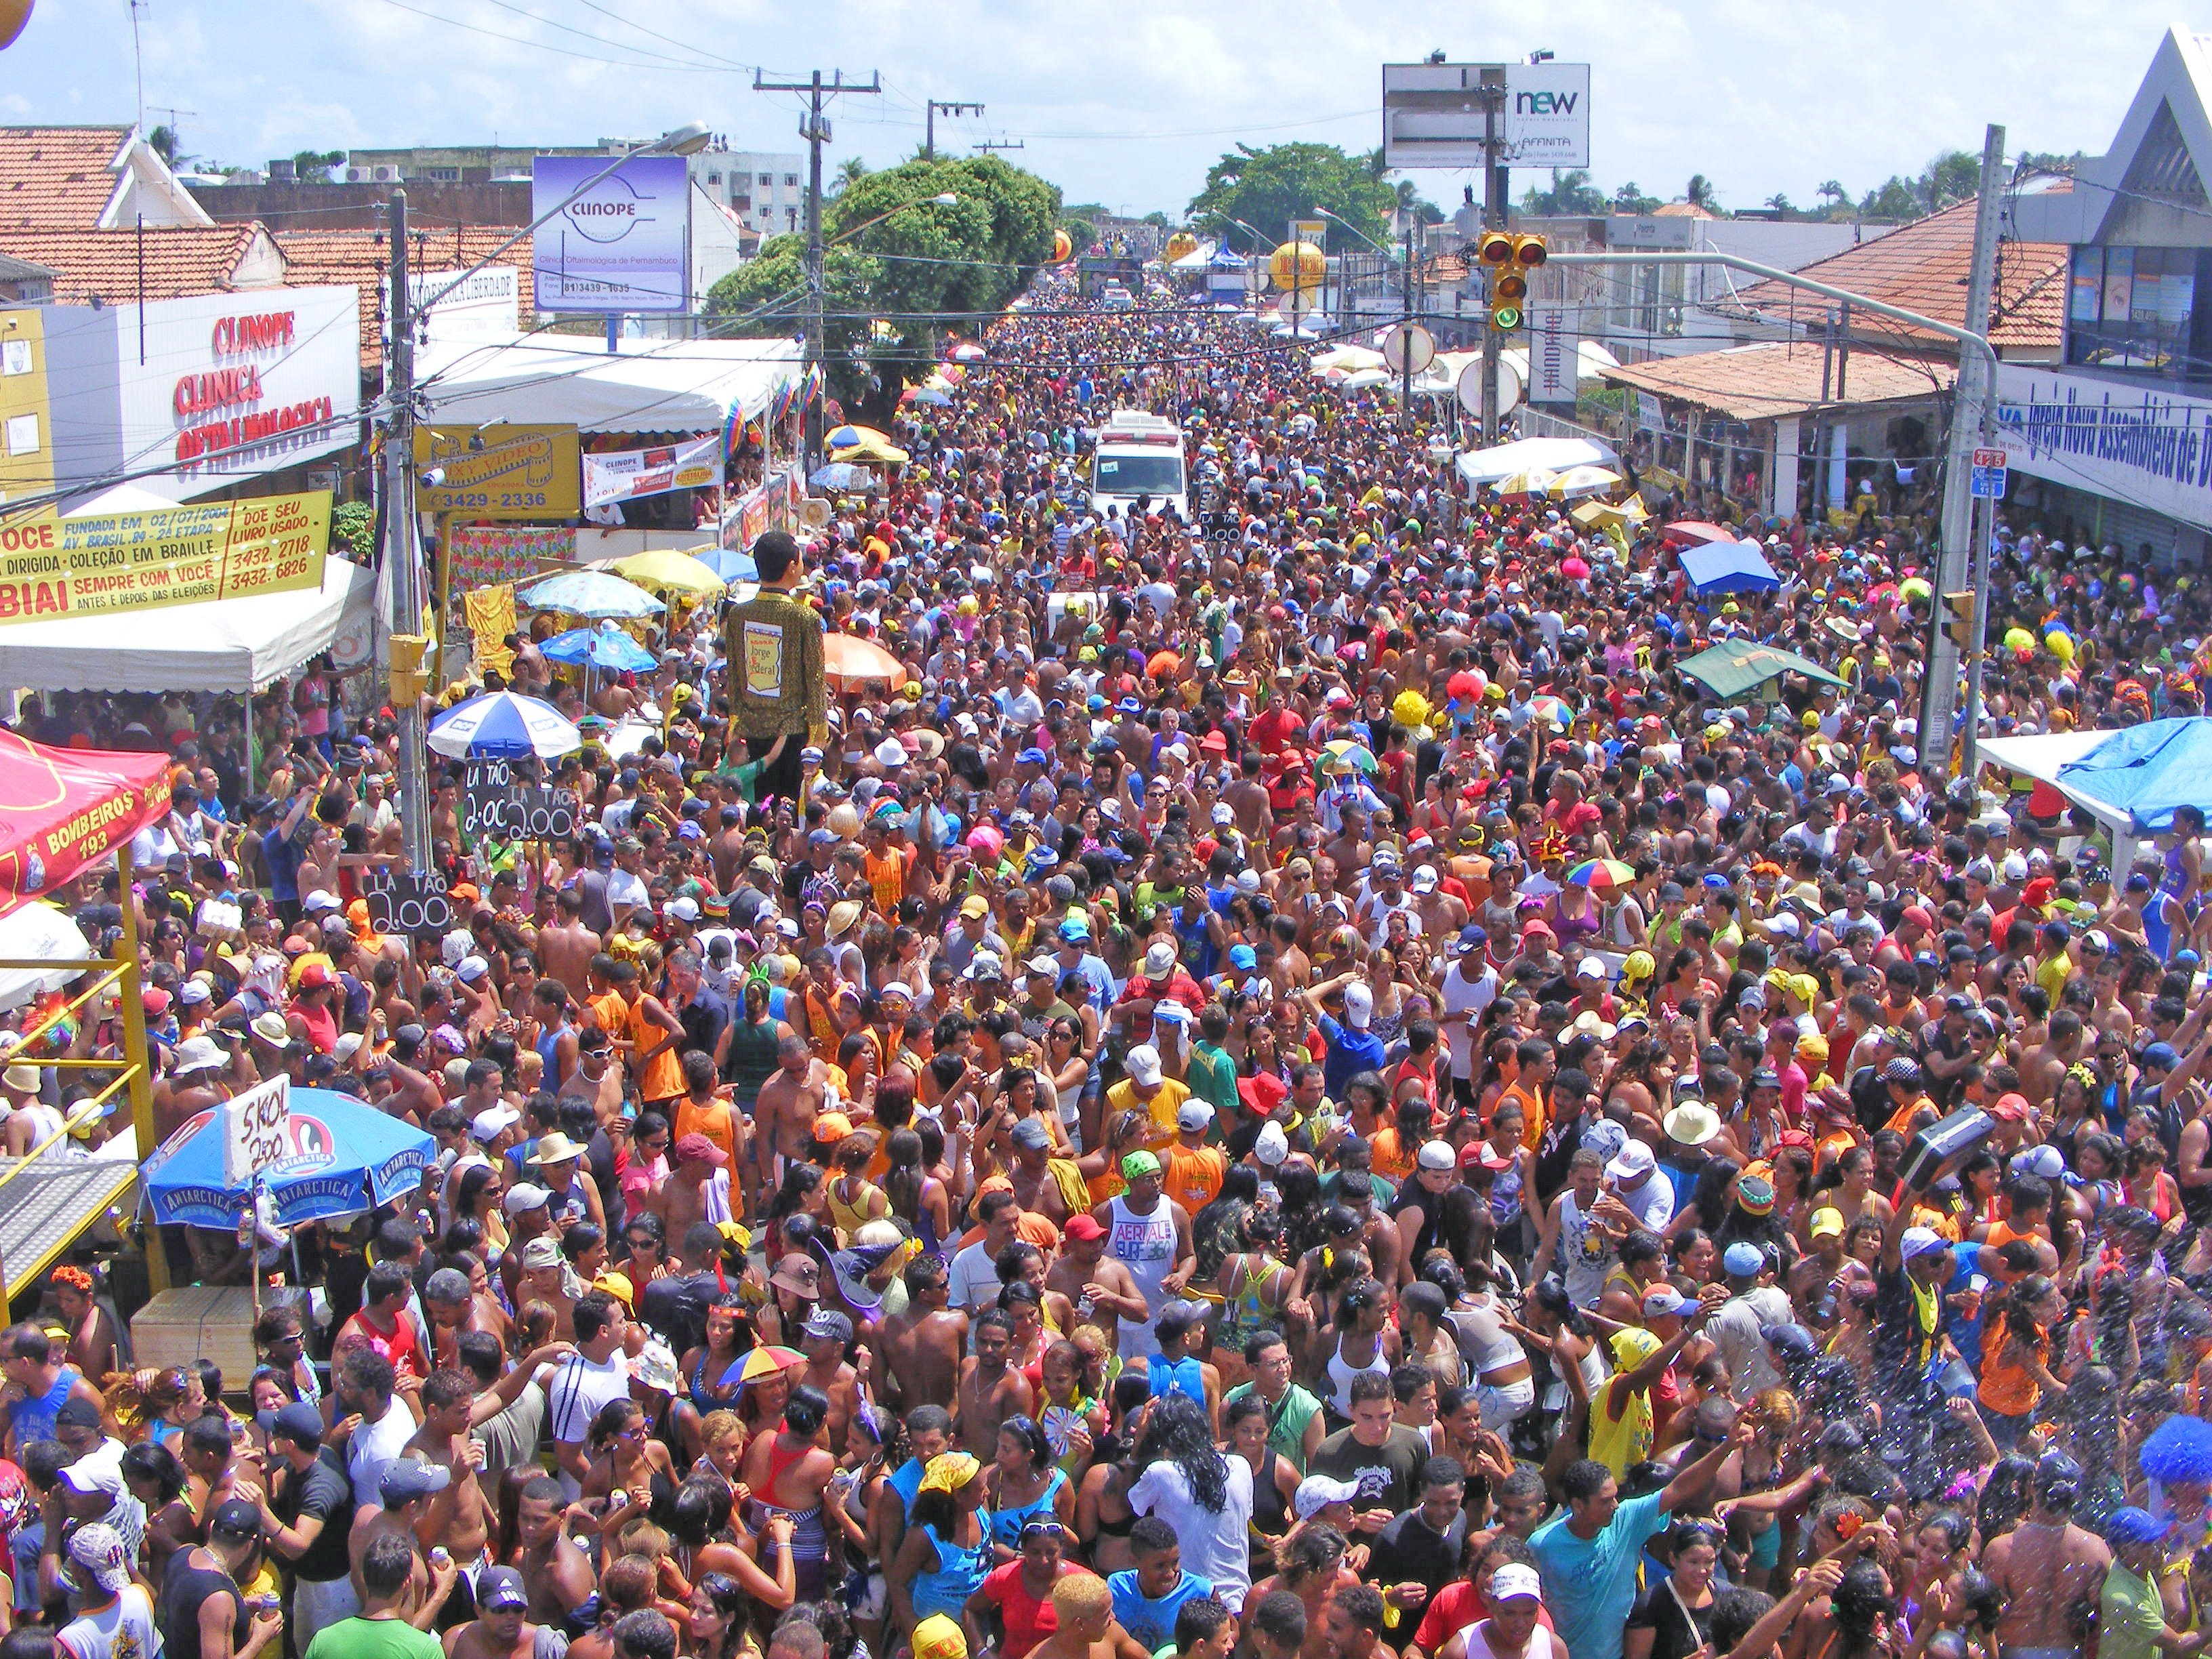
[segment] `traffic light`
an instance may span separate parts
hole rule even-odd
[[[1502,332],[1516,331],[1525,324],[1530,273],[1546,263],[1548,256],[1543,236],[1492,232],[1486,233],[1477,246],[1478,260],[1490,270],[1491,326]]]
[[[1977,593],[1972,590],[1960,592],[1947,592],[1942,595],[1944,629],[1963,653],[1971,653],[1975,646],[1974,623]]]
[[[1510,264],[1513,262],[1515,238],[1502,231],[1485,231],[1477,242],[1477,253],[1480,263],[1494,269]]]
[[[389,635],[388,687],[394,708],[415,705],[427,694],[428,676],[425,664],[429,641],[425,635]]]
[[[1545,237],[1538,234],[1521,234],[1511,237],[1511,261],[1524,275],[1545,264],[1549,257]]]

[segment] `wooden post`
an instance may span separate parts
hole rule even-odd
[[[141,1166],[159,1146],[152,1112],[149,1051],[145,1036],[139,959],[140,945],[132,886],[135,872],[129,841],[119,842],[117,851],[122,914],[121,976],[118,989],[125,1036],[125,1060],[132,1069],[129,1086],[132,1121]],[[171,1287],[167,1257],[159,1235],[149,1218],[147,1257],[150,1291],[156,1295]]]

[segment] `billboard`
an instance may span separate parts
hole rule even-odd
[[[1394,169],[1479,167],[1484,164],[1485,112],[1482,79],[1484,64],[1384,64],[1383,70],[1384,160]],[[1504,86],[1498,113],[1499,165],[1510,167],[1587,167],[1589,164],[1589,65],[1547,62],[1504,65]]]
[[[478,520],[566,519],[580,513],[579,437],[573,425],[514,425],[502,423],[483,428],[464,426],[416,427],[414,454],[416,468],[442,472],[440,485],[418,487],[417,509],[428,514],[463,513]]]
[[[593,183],[611,164],[607,158],[539,156],[532,161],[532,218],[546,220],[532,234],[535,303],[540,313],[678,313],[689,309],[689,174],[683,156],[635,155]]]
[[[1530,332],[1528,398],[1531,404],[1577,403],[1580,340],[1573,318],[1566,307],[1531,307],[1528,312]]]

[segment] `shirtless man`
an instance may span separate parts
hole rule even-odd
[[[851,1318],[840,1310],[817,1307],[800,1328],[800,1346],[807,1358],[801,1381],[822,1392],[830,1402],[824,1425],[830,1446],[844,1446],[846,1429],[860,1399],[862,1372],[846,1360],[846,1352],[854,1346],[854,1332]],[[859,1349],[860,1364],[865,1368],[871,1360],[866,1348]]]
[[[574,888],[562,889],[556,899],[557,921],[539,931],[537,943],[543,975],[569,988],[586,984],[592,958],[603,948],[600,936],[582,924],[583,901],[580,890]]]
[[[907,1310],[887,1320],[884,1331],[890,1398],[904,1408],[951,1400],[960,1370],[969,1331],[968,1314],[950,1307],[949,1271],[942,1258],[927,1255],[915,1259],[903,1275],[909,1297]]]
[[[516,1526],[516,1547],[510,1564],[520,1571],[530,1596],[525,1616],[535,1623],[564,1626],[591,1598],[596,1588],[591,1564],[577,1544],[567,1535],[561,1485],[550,1475],[536,1475],[525,1481],[519,1495]]]
[[[1065,1296],[1073,1309],[1078,1324],[1092,1323],[1104,1334],[1110,1352],[1117,1342],[1121,1322],[1141,1322],[1151,1316],[1144,1297],[1126,1265],[1105,1255],[1106,1229],[1093,1215],[1084,1213],[1070,1218],[1064,1230],[1064,1249],[1047,1273],[1044,1289]]]
[[[2033,1504],[2027,1515],[2014,1530],[1990,1541],[1982,1565],[1996,1588],[2002,1608],[1996,1631],[1999,1649],[2011,1659],[2070,1659],[2081,1650],[2082,1636],[2074,1623],[2074,1605],[2084,1597],[2094,1599],[2112,1562],[2111,1551],[2097,1534],[2073,1523],[2081,1477],[2080,1467],[2063,1453],[2046,1453],[2037,1466]]]
[[[356,1595],[368,1601],[362,1567],[368,1548],[379,1537],[403,1537],[414,1553],[413,1593],[419,1616],[422,1595],[434,1594],[441,1606],[459,1574],[458,1560],[433,1571],[424,1556],[422,1543],[432,1496],[447,1489],[449,1472],[409,1457],[386,1463],[378,1479],[376,1495],[381,1509],[365,1503],[357,1510],[347,1541]]]
[[[1012,1342],[1012,1321],[1003,1310],[993,1309],[976,1316],[974,1332],[975,1353],[961,1364],[956,1414],[961,1447],[983,1461],[996,1459],[998,1431],[1007,1419],[1030,1414],[1034,1396],[1027,1379],[1009,1364]]]
[[[2058,1084],[2070,1066],[2081,1058],[2083,1044],[2081,1014],[2075,1009],[2061,1007],[2051,1013],[2046,1040],[2027,1056],[2021,1065],[2021,1091],[2031,1104],[2041,1110],[2054,1101]]]
[[[702,1222],[717,1224],[732,1218],[726,1152],[705,1136],[694,1133],[679,1138],[671,1147],[671,1171],[658,1194],[657,1206],[664,1224],[664,1237],[672,1239],[688,1238],[692,1227]]]
[[[177,1048],[173,1075],[155,1084],[151,1094],[157,1140],[163,1141],[199,1111],[215,1106],[229,1096],[230,1060],[212,1037],[202,1036],[185,1039]]]
[[[484,1449],[470,1433],[477,1386],[467,1372],[458,1369],[439,1369],[425,1382],[420,1396],[425,1420],[407,1444],[407,1454],[447,1473],[447,1486],[429,1496],[416,1535],[426,1547],[441,1544],[465,1570],[484,1565],[494,1514],[480,1482],[471,1477],[483,1466]]]
[[[772,1194],[780,1183],[785,1163],[805,1161],[811,1152],[812,1123],[823,1109],[827,1073],[804,1037],[793,1033],[778,1041],[779,1068],[763,1084],[756,1102],[753,1146],[762,1190]]]
[[[624,1065],[616,1051],[613,1041],[605,1032],[593,1026],[578,1030],[570,1039],[578,1044],[576,1069],[558,1086],[557,1097],[582,1099],[592,1104],[596,1120],[603,1126],[620,1121],[624,1092]]]

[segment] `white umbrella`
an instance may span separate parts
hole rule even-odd
[[[469,698],[435,719],[426,737],[428,747],[453,758],[481,757],[517,759],[532,756],[549,759],[574,752],[583,745],[580,730],[549,702],[504,690]]]
[[[44,902],[27,905],[0,920],[0,960],[47,961],[80,964],[94,957],[94,950],[75,923],[64,914]],[[0,1008],[12,1008],[30,1001],[36,994],[60,990],[86,969],[78,964],[45,971],[24,969],[0,971]]]

